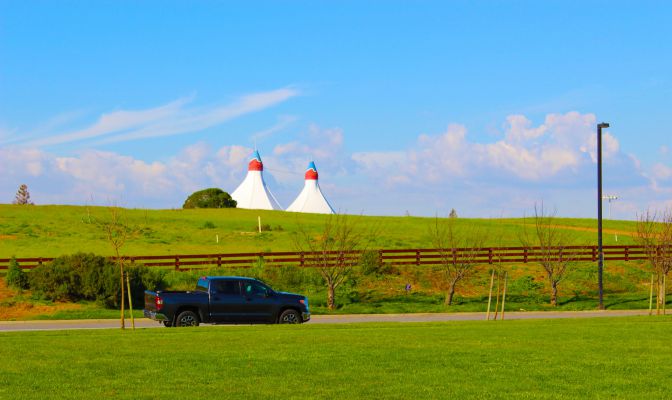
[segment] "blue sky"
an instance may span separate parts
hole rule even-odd
[[[314,157],[324,190],[333,206],[341,211],[386,215],[444,215],[455,207],[461,216],[521,216],[542,200],[563,216],[595,216],[594,123],[605,120],[612,124],[605,138],[605,192],[620,195],[612,210],[614,217],[631,219],[641,210],[672,206],[671,102],[672,98],[672,5],[668,2],[563,1],[413,2],[115,2],[0,1],[0,202],[10,202],[20,183],[27,183],[37,204],[119,204],[131,207],[178,208],[191,191],[213,186],[232,192],[245,174],[247,159],[255,142],[265,163],[268,184],[285,207],[299,192],[306,163]]]

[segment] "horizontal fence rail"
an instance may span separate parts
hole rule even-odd
[[[553,259],[581,262],[596,262],[598,258],[598,246],[568,246],[551,248],[531,247],[505,247],[438,249],[388,249],[372,250],[368,252],[376,255],[380,264],[428,266],[452,262],[480,264],[529,263]],[[332,251],[328,252],[273,252],[217,254],[133,256],[123,256],[126,262],[144,265],[148,267],[171,267],[177,270],[205,269],[209,267],[226,267],[249,268],[262,261],[265,266],[277,267],[281,266],[320,267],[358,264],[364,252],[359,251],[343,252]],[[647,260],[646,248],[642,246],[603,246],[604,260],[622,261]],[[54,258],[40,257],[16,259],[22,269],[31,269],[52,261]],[[8,258],[1,258],[0,263],[0,270],[7,270],[10,261]],[[669,248],[663,251],[669,253]]]

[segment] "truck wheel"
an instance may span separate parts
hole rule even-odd
[[[289,310],[285,310],[280,316],[279,319],[279,323],[282,324],[296,324],[301,323],[301,319],[300,315],[297,311],[292,309],[287,309]]]
[[[177,316],[176,325],[178,327],[195,327],[199,325],[199,319],[197,314],[192,311],[183,311]]]
[[[172,327],[172,321],[170,320],[164,320],[163,323],[164,326],[170,328],[168,327]]]

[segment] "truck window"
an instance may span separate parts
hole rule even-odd
[[[268,291],[268,289],[263,285],[257,282],[244,282],[243,285],[244,294],[247,296],[254,296],[265,297]]]
[[[238,281],[234,280],[217,280],[213,282],[213,291],[221,295],[240,295],[240,286]]]
[[[197,285],[195,290],[197,291],[208,292],[209,280],[206,278],[200,278],[197,283]]]

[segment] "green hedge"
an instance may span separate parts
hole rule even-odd
[[[51,262],[35,268],[29,275],[30,287],[37,297],[55,301],[77,301],[84,300],[95,301],[109,308],[116,308],[120,306],[120,278],[118,268],[114,263],[107,258],[90,253],[77,253],[72,255],[64,256],[55,259]],[[143,266],[135,265],[128,265],[125,270],[129,277],[133,296],[133,302],[136,308],[142,307],[144,300],[144,292],[147,288],[154,289],[160,289],[164,287],[163,278],[163,271],[153,270]]]

